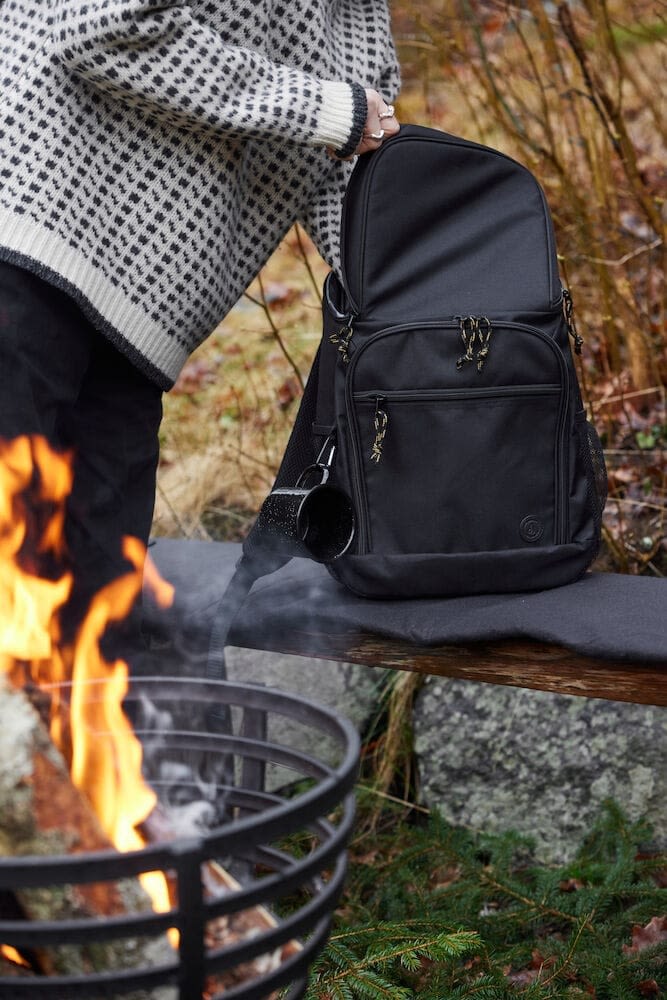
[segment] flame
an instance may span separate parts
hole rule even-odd
[[[30,964],[23,957],[15,948],[9,945],[0,945],[0,954],[8,961],[14,964],[22,966],[29,969],[31,968]]]
[[[0,669],[11,670],[14,661],[49,659],[54,653],[56,619],[55,612],[67,600],[72,586],[71,574],[64,574],[56,580],[40,578],[34,574],[34,567],[22,565],[20,556],[30,533],[31,517],[25,499],[26,492],[33,492],[41,508],[53,506],[54,510],[34,548],[41,555],[62,555],[61,540],[65,498],[71,489],[72,479],[69,457],[53,453],[50,461],[44,462],[44,439],[21,437],[9,442],[0,442],[0,607],[3,611],[0,621]],[[35,467],[39,461],[41,472],[35,484]]]
[[[128,687],[127,665],[120,659],[109,665],[99,652],[99,644],[108,623],[126,618],[141,586],[142,547],[136,539],[126,538],[123,553],[133,564],[134,570],[111,582],[94,597],[88,614],[79,631],[73,662],[71,708],[72,751],[71,772],[73,783],[87,794],[105,831],[120,850],[140,849],[143,842],[135,828],[154,808],[157,798],[141,777],[141,747],[122,709],[122,702]],[[86,689],[86,681],[106,681],[100,699],[91,699]]]
[[[0,442],[0,668],[15,682],[26,675],[37,685],[72,681],[68,720],[63,720],[62,704],[52,698],[51,737],[59,748],[70,753],[72,782],[89,799],[108,838],[120,852],[139,849],[145,844],[137,828],[155,806],[156,796],[143,779],[141,768],[142,749],[121,706],[128,689],[128,666],[123,660],[107,663],[100,650],[100,641],[109,623],[126,618],[141,589],[145,555],[144,545],[135,538],[124,538],[123,555],[133,568],[96,593],[71,649],[62,648],[57,616],[72,590],[72,575],[66,571],[54,580],[38,576],[40,557],[57,565],[65,553],[63,530],[66,500],[72,486],[71,455],[57,454],[42,437],[19,437],[10,442]],[[153,872],[139,876],[157,912],[170,909],[168,888],[163,873]],[[170,605],[174,589],[160,578],[154,566],[146,559],[146,576],[161,607]],[[100,696],[90,696],[90,681],[99,682]],[[33,552],[32,565],[25,555],[28,549]]]

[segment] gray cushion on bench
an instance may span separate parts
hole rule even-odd
[[[667,664],[667,579],[592,573],[572,585],[534,593],[400,601],[381,601],[356,598],[333,580],[322,566],[297,558],[278,571],[258,581],[238,615],[229,640],[237,646],[256,646],[258,630],[277,636],[306,628],[320,633],[361,632],[408,641],[423,646],[523,638],[559,645],[589,657]],[[240,544],[157,539],[149,550],[161,574],[176,585],[177,597],[169,617],[188,629],[206,630],[240,553]],[[155,613],[148,602],[148,617]]]

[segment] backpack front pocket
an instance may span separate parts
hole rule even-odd
[[[395,554],[414,552],[477,552],[558,543],[561,485],[554,445],[560,438],[561,392],[558,383],[459,390],[366,392],[355,394],[353,427],[357,498],[361,516],[360,552]],[[551,442],[546,454],[542,442]]]
[[[357,554],[379,554],[491,552],[561,544],[567,541],[567,443],[564,428],[568,405],[568,381],[562,352],[554,341],[551,317],[544,328],[503,320],[483,319],[474,342],[462,336],[472,325],[457,318],[443,322],[402,324],[360,339],[348,365],[345,383],[346,438],[343,459],[358,516]]]

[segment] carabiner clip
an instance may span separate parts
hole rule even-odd
[[[334,462],[336,451],[336,437],[334,432],[328,436],[315,462],[306,468],[302,473],[297,481],[296,488],[304,488],[304,484],[308,476],[313,473],[318,472],[321,476],[320,483],[315,485],[323,485],[327,483]]]

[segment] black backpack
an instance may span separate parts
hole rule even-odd
[[[331,272],[324,286],[324,334],[277,482],[244,546],[247,582],[296,553],[325,561],[336,579],[360,596],[405,598],[535,590],[570,583],[582,575],[597,554],[606,489],[604,458],[597,435],[586,419],[571,352],[582,350],[572,317],[572,298],[560,283],[552,221],[542,188],[528,169],[499,151],[432,129],[408,125],[373,154],[358,158],[345,198],[341,234],[342,282]]]
[[[345,198],[342,231],[343,284],[331,273],[324,288],[324,326],[317,394],[316,436],[335,432],[338,448],[332,480],[351,496],[357,521],[355,548],[330,564],[336,578],[357,594],[376,597],[412,597],[542,589],[571,582],[584,572],[597,554],[606,489],[604,459],[595,431],[586,420],[569,343],[580,353],[581,341],[572,322],[572,300],[559,278],[553,226],[544,193],[529,170],[496,150],[430,129],[409,125],[377,152],[358,160]]]

